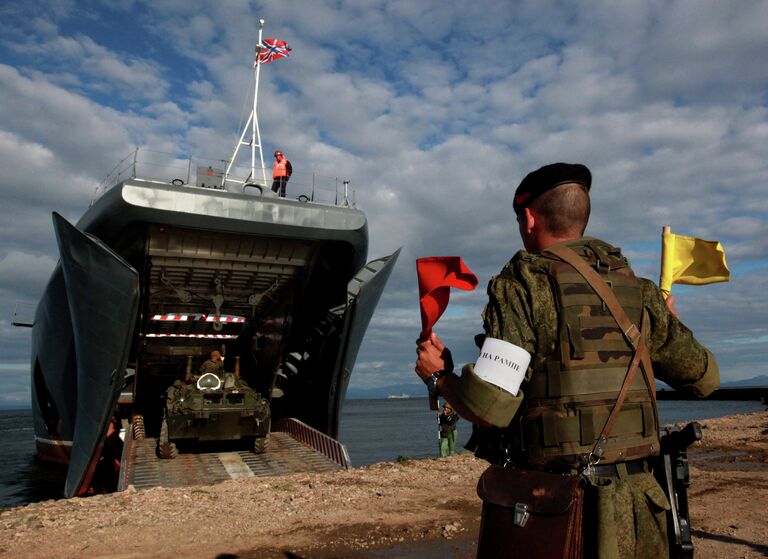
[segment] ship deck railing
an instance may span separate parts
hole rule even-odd
[[[228,175],[224,177],[229,161],[219,159],[208,159],[181,155],[143,148],[136,148],[114,166],[97,188],[93,197],[93,202],[115,185],[130,179],[138,179],[182,186],[199,186],[232,192],[251,194],[258,194],[263,191],[271,191],[272,182],[272,168],[256,168],[255,176],[251,177],[250,166],[232,166]],[[294,164],[293,172],[287,184],[286,198],[331,206],[355,207],[355,191],[349,188],[349,181],[333,176],[303,171]]]

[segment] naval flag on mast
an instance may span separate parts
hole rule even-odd
[[[287,42],[277,40],[273,38],[266,38],[261,41],[254,64],[255,65],[259,63],[263,65],[280,58],[288,57],[292,49],[288,46]]]

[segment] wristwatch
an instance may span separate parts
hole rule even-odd
[[[438,388],[437,386],[438,380],[447,374],[447,370],[442,370],[434,373],[426,380],[426,384],[430,395],[434,396],[438,396]]]

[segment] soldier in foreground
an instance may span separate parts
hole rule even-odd
[[[516,190],[513,205],[525,251],[520,251],[487,286],[489,299],[483,314],[485,337],[477,363],[464,366],[461,377],[454,375],[451,354],[436,335],[418,343],[416,373],[476,426],[467,447],[493,464],[508,466],[502,476],[498,471],[480,484],[486,501],[478,551],[480,557],[526,557],[565,556],[556,546],[573,546],[578,556],[608,558],[660,558],[668,556],[665,511],[670,508],[667,498],[651,472],[652,459],[659,453],[659,428],[654,376],[676,389],[704,398],[719,385],[719,372],[715,359],[677,318],[671,296],[667,303],[655,283],[635,277],[620,250],[600,240],[583,236],[590,213],[591,172],[583,165],[555,163],[528,174]],[[553,530],[536,518],[535,500],[510,494],[513,488],[519,492],[529,483],[567,503],[578,514],[563,532],[571,540],[558,543]],[[511,509],[514,526],[501,533],[491,516],[499,511],[499,502]],[[570,504],[577,501],[583,504],[583,514]]]

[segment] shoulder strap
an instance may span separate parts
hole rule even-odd
[[[611,430],[617,418],[641,362],[645,381],[652,400],[655,414],[657,414],[656,407],[655,382],[653,376],[649,353],[645,344],[645,331],[647,327],[647,313],[643,312],[640,331],[629,318],[611,289],[599,274],[574,251],[565,245],[556,245],[548,248],[543,251],[553,254],[572,266],[580,273],[604,302],[619,326],[627,340],[635,351],[633,358],[615,404],[605,424],[592,453],[598,461],[602,456]],[[658,426],[658,416],[656,422]]]
[[[558,245],[545,249],[545,252],[550,252],[572,266],[579,272],[595,291],[599,297],[603,300],[621,329],[625,337],[633,349],[637,349],[640,337],[640,332],[637,327],[628,317],[611,289],[597,272],[574,251],[565,245]]]

